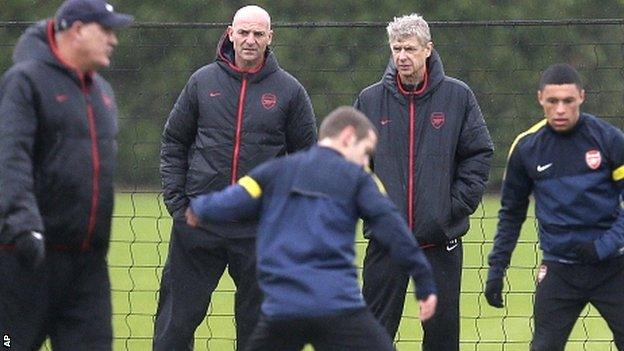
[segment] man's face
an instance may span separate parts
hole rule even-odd
[[[370,158],[374,152],[376,146],[377,140],[376,134],[370,131],[367,137],[358,141],[354,132],[349,140],[345,151],[345,155],[346,159],[364,167],[368,167],[370,162]]]
[[[250,14],[237,19],[232,26],[228,27],[228,35],[233,44],[235,53],[235,63],[238,68],[245,69],[252,69],[262,64],[267,47],[271,42],[273,33],[269,28],[269,24],[265,17],[257,14]]]
[[[423,44],[417,37],[413,36],[405,39],[399,39],[391,42],[390,44],[393,60],[397,68],[398,73],[404,83],[414,84],[420,81],[424,75],[426,67],[426,60],[431,54],[433,46],[433,42],[430,42]]]
[[[585,94],[584,90],[580,89],[576,84],[564,84],[558,85],[552,84],[548,84],[540,91],[538,91],[538,101],[543,108],[545,116],[550,127],[557,132],[565,132],[570,130],[575,126],[579,119],[580,111],[580,106],[584,100]]]
[[[110,66],[110,59],[114,50],[118,43],[117,37],[112,29],[108,29],[95,22],[81,24],[78,30],[79,49],[81,53],[82,69],[86,71],[92,70],[96,70]]]

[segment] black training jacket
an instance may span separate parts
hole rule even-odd
[[[191,76],[174,106],[165,125],[162,142],[160,171],[163,185],[165,203],[173,219],[182,219],[189,201],[188,197],[211,191],[220,190],[235,182],[256,166],[272,158],[306,148],[314,144],[317,138],[315,118],[310,100],[303,86],[292,76],[280,68],[274,54],[267,49],[264,64],[254,72],[243,72],[234,65],[234,50],[231,42],[225,34],[219,43],[215,62],[202,67]],[[250,237],[255,235],[255,224],[237,223],[220,224],[204,223],[204,228],[219,235],[226,231],[230,237]]]
[[[427,67],[424,83],[413,91],[405,91],[398,81],[396,67],[391,59],[381,81],[366,88],[359,95],[354,106],[367,115],[379,130],[379,141],[372,165],[376,174],[384,184],[390,197],[405,215],[409,225],[421,245],[441,244],[465,234],[469,227],[469,215],[475,211],[484,192],[489,173],[493,150],[493,145],[481,112],[473,93],[465,83],[445,75],[440,58],[435,49],[427,60]]]
[[[113,176],[116,150],[117,120],[117,109],[111,86],[97,73],[81,74],[68,66],[58,55],[54,36],[53,21],[38,23],[27,29],[18,42],[13,55],[14,65],[3,75],[0,87],[0,225],[0,248],[11,248],[14,237],[20,233],[33,230],[43,232],[47,246],[57,249],[86,251],[94,248],[104,250],[108,248],[113,201]]]

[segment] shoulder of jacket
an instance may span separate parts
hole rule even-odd
[[[519,134],[514,140],[511,146],[509,151],[508,158],[509,158],[515,149],[519,147],[527,141],[537,136],[539,131],[546,127],[547,121],[545,118],[535,124],[525,131]]]
[[[276,87],[276,86],[284,90],[293,94],[297,94],[301,91],[305,91],[305,88],[295,76],[280,67],[276,70],[261,80],[257,82],[258,86],[264,87],[268,85],[272,88]]]
[[[42,61],[36,60],[27,60],[17,63],[12,66],[5,72],[4,76],[13,75],[31,76],[32,75],[37,74],[42,70],[48,69],[51,66]]]
[[[609,144],[616,141],[619,138],[624,138],[624,134],[621,129],[602,119],[592,115],[584,113],[586,133],[592,134],[602,140],[599,142]]]
[[[462,90],[466,92],[472,92],[472,89],[464,82],[456,78],[445,76],[444,80],[443,78],[443,83],[448,85],[451,87],[456,88]]]
[[[375,83],[370,85],[360,91],[359,95],[360,97],[377,96],[379,92],[383,90],[384,89],[382,80]]]
[[[586,122],[585,123],[591,128],[597,128],[604,132],[611,133],[615,132],[620,131],[620,129],[606,121],[593,115],[587,113],[583,113]]]
[[[2,81],[5,82],[9,79],[15,79],[13,78],[17,76],[21,76],[23,77],[28,75],[28,69],[24,68],[25,64],[26,63],[22,62],[12,66],[2,74]]]
[[[214,74],[216,72],[222,71],[222,70],[215,61],[199,68],[191,75],[190,79],[195,79],[200,78],[206,75]]]
[[[269,74],[276,77],[281,80],[301,86],[301,84],[297,78],[294,75],[280,67],[280,68]]]
[[[8,69],[2,76],[2,85],[6,84],[10,81],[14,84],[16,83],[21,84],[26,83],[34,87],[39,81],[49,81],[48,77],[42,76],[41,72],[49,67],[45,62],[34,60],[27,60],[15,64]]]

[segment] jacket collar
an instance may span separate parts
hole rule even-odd
[[[382,85],[395,96],[401,102],[406,103],[408,96],[413,95],[417,99],[423,98],[431,94],[439,85],[444,80],[445,75],[441,59],[435,48],[431,55],[426,61],[426,69],[424,82],[420,88],[412,92],[405,91],[401,86],[400,77],[398,77],[396,67],[391,57],[382,78]]]

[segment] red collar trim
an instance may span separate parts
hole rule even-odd
[[[93,72],[89,71],[83,73],[83,72],[68,62],[61,54],[57,45],[55,38],[55,29],[54,31],[55,24],[55,20],[49,20],[47,26],[47,35],[48,43],[53,54],[55,58],[65,66],[78,74],[78,76],[81,80],[87,76],[91,78]]]

